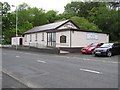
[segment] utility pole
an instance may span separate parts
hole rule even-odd
[[[17,6],[12,5],[12,7],[16,7],[16,51],[18,48],[18,44],[17,46],[18,42],[18,10]]]
[[[18,9],[16,5],[16,51],[18,48],[18,44],[17,46],[18,42],[18,35],[17,30],[18,32],[18,26],[17,28],[18,24]]]

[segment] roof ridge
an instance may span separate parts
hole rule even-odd
[[[70,21],[71,20],[61,20],[63,21],[59,21],[55,22],[46,24],[39,26],[38,27],[50,25],[51,24],[51,25],[57,23]]]

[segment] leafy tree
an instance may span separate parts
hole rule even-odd
[[[119,7],[120,9],[120,0],[116,0],[115,2],[109,2],[111,3],[105,2],[79,2],[75,1],[70,3],[65,6],[65,12],[67,12],[71,14],[71,15],[75,15],[81,17],[83,17],[87,19],[91,22],[97,25],[99,29],[100,28],[103,31],[101,32],[110,33],[110,40],[118,40],[120,37],[120,32],[119,28],[120,24],[120,15],[119,11],[120,13]],[[85,27],[87,27],[86,25]]]
[[[91,10],[91,17],[89,17],[89,19],[92,23],[93,22],[98,25],[98,26],[102,31],[110,34],[110,40],[118,40],[120,36],[119,33],[120,33],[118,25],[119,27],[120,23],[120,18],[119,13],[120,11],[118,10],[119,11],[116,10],[104,7],[100,7],[102,8],[95,8]]]
[[[47,20],[45,12],[43,9],[39,9],[35,7],[31,8],[30,8],[26,11],[28,12],[27,17],[28,15],[28,21],[34,25],[32,26],[39,26],[47,23]]]
[[[57,14],[57,12],[53,10],[49,10],[46,14],[46,15],[48,22],[49,23],[51,23],[56,22],[54,21],[58,19]]]
[[[97,31],[101,32],[101,31],[98,27],[98,26],[93,23],[91,23],[86,19],[83,17],[73,16],[75,17],[71,17],[71,20],[77,24],[80,28],[80,29],[84,30]]]
[[[7,14],[10,10],[10,5],[6,2],[2,3],[1,1],[1,3],[2,7],[1,5],[2,11],[2,16],[7,16]]]
[[[73,15],[67,12],[63,12],[63,13],[58,15],[59,20],[64,20],[69,19],[75,15]]]
[[[1,10],[2,14],[2,37],[4,41],[2,42],[5,43],[3,42],[8,43],[10,42],[10,37],[6,34],[9,32],[10,28],[12,28],[12,21],[9,19],[12,18],[12,14],[8,11],[10,11],[10,5],[6,2],[2,3],[1,1],[1,5],[2,5],[0,8],[2,8],[2,12]],[[11,34],[10,32],[9,34]],[[9,40],[7,40],[8,38]]]
[[[72,3],[68,3],[65,7],[65,12],[67,12],[71,14],[72,15],[83,17],[87,18],[88,17],[91,15],[89,13],[93,7],[94,8],[105,6],[106,4],[102,2],[84,2],[74,1],[70,2]]]
[[[111,9],[118,9],[116,8],[120,9],[120,0],[114,0],[114,2],[109,2],[109,5]]]

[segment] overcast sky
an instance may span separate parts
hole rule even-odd
[[[55,10],[60,12],[58,13],[62,13],[64,11],[64,7],[66,4],[71,2],[72,1],[77,1],[75,0],[0,0],[3,2],[7,2],[11,5],[13,5],[17,6],[22,3],[24,2],[28,4],[29,6],[34,7],[42,8],[47,11],[50,10]],[[12,9],[13,11],[13,8]]]

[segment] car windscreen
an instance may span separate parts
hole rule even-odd
[[[95,43],[93,43],[89,45],[89,46],[93,47],[98,45]]]
[[[105,48],[112,47],[113,44],[104,44],[100,47]]]

